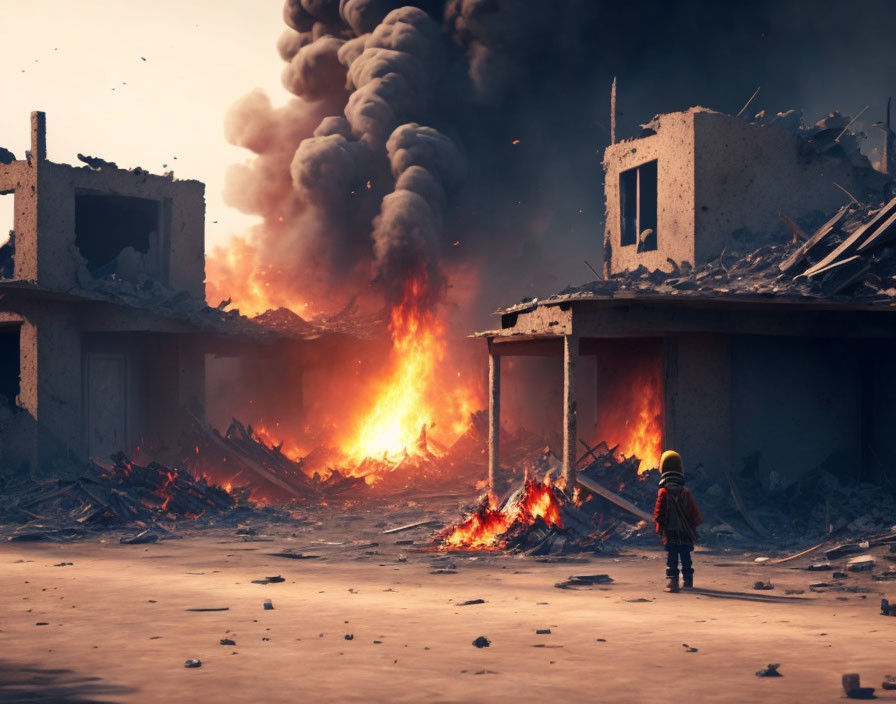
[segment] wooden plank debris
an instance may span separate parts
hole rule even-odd
[[[853,254],[856,250],[879,226],[896,213],[896,197],[890,201],[866,223],[860,227],[846,239],[836,248],[819,262],[805,271],[803,275],[810,278],[821,270],[838,261]]]
[[[825,541],[823,542],[790,556],[769,562],[774,565],[783,564],[810,554],[827,544],[830,541]]]
[[[640,519],[649,523],[653,521],[653,516],[634,505],[587,476],[577,473],[576,482],[589,491],[606,499]]]
[[[869,270],[871,265],[867,258],[856,255],[834,263],[816,273],[813,278],[822,277],[822,293],[826,296],[832,296],[861,279]]]
[[[429,519],[397,527],[383,531],[383,535],[392,534],[402,532],[416,528],[431,525],[440,525],[441,521]]]
[[[857,248],[857,252],[864,253],[889,243],[896,239],[896,213],[894,213],[873,233],[863,242]]]
[[[850,209],[850,206],[843,206],[832,218],[825,223],[805,242],[799,247],[786,259],[779,266],[779,270],[786,273],[792,270],[808,256],[816,246],[822,243],[830,234],[838,229],[843,218]]]

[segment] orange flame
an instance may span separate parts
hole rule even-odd
[[[617,452],[627,457],[636,457],[641,460],[638,472],[643,473],[658,466],[662,450],[663,422],[662,345],[645,339],[636,345],[629,343],[608,343],[599,349],[597,441],[604,440],[610,448],[618,446]]]
[[[503,509],[496,508],[491,503],[484,505],[451,530],[444,539],[443,546],[450,548],[484,548],[501,549],[506,543],[505,536],[514,526],[532,526],[539,517],[549,526],[563,529],[559,503],[551,484],[526,479],[522,492],[518,498]]]
[[[426,303],[429,293],[425,276],[413,276],[406,282],[402,300],[392,308],[389,327],[392,340],[390,371],[373,387],[370,408],[362,417],[351,434],[342,444],[342,451],[352,462],[361,463],[365,458],[394,457],[403,454],[425,453],[440,454],[428,443],[419,441],[433,428],[449,430],[455,437],[465,431],[470,413],[476,408],[472,393],[461,383],[439,383],[439,377],[446,355],[445,327]]]

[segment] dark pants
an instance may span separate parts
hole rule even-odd
[[[665,546],[667,553],[667,565],[666,576],[670,578],[677,578],[679,574],[678,564],[680,559],[681,567],[681,573],[686,577],[692,576],[694,571],[692,565],[691,552],[693,549],[693,545],[689,544],[670,543]]]

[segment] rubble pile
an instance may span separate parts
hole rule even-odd
[[[569,287],[547,300],[554,301],[595,298],[638,297],[710,297],[717,299],[772,297],[780,301],[809,301],[828,300],[887,306],[896,305],[896,197],[876,207],[869,207],[854,203],[845,206],[809,235],[790,220],[794,239],[769,244],[748,253],[728,252],[700,267],[669,260],[670,271],[650,270],[644,266],[576,287]],[[539,301],[525,298],[521,303],[502,312],[517,312],[534,307]]]
[[[747,458],[741,471],[718,480],[699,467],[688,470],[687,481],[696,497],[705,521],[698,531],[703,543],[715,545],[749,545],[771,541],[783,547],[832,538],[842,539],[868,537],[890,532],[896,519],[896,495],[891,489],[870,483],[841,478],[824,469],[811,472],[789,486],[769,487],[766,478],[760,477],[756,458]],[[590,463],[579,470],[579,474],[598,483],[618,497],[651,514],[658,490],[660,475],[656,468],[639,473],[640,461],[634,457],[619,457],[614,449],[601,442],[589,455]],[[579,509],[606,538],[655,540],[653,525],[606,499],[584,490],[580,493],[583,501]]]
[[[281,501],[298,499],[317,502],[365,489],[366,483],[363,477],[345,475],[336,468],[323,475],[317,471],[309,474],[305,470],[305,458],[292,459],[284,454],[281,445],[268,444],[260,438],[251,425],[245,426],[235,418],[223,436],[194,413],[185,444],[183,466],[197,476],[214,476],[225,485],[238,486],[260,498]]]
[[[253,510],[244,494],[233,495],[202,477],[196,478],[190,472],[153,462],[143,466],[132,461],[122,453],[118,453],[111,464],[103,467],[95,463],[77,469],[81,472],[72,478],[60,478],[38,481],[22,479],[3,487],[4,505],[0,517],[3,523],[20,525],[9,539],[18,540],[59,540],[85,535],[90,531],[127,527],[153,530],[164,533],[178,520],[242,515]]]

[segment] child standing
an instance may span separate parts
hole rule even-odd
[[[661,479],[654,514],[657,533],[661,536],[667,552],[667,567],[666,574],[668,581],[665,591],[675,593],[679,592],[679,559],[684,588],[693,588],[693,572],[691,552],[697,539],[696,527],[702,523],[702,517],[693,495],[688,488],[684,486],[684,470],[681,457],[677,452],[669,450],[662,454],[660,462]]]

